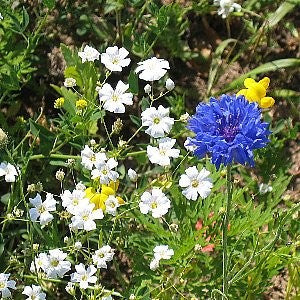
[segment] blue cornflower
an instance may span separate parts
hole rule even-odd
[[[244,164],[248,163],[250,166],[254,166],[253,153],[253,149],[263,148],[269,141],[268,136],[271,132],[268,130],[269,124],[261,121],[261,111],[256,103],[247,101],[244,96],[228,95],[222,95],[219,100],[211,98],[209,103],[201,103],[197,106],[195,115],[190,118],[188,128],[195,132],[195,137],[190,140],[190,145],[194,145],[197,147],[194,152],[197,157],[202,158],[206,153],[210,153],[212,158],[212,162],[218,169],[223,162],[225,166],[234,162]]]

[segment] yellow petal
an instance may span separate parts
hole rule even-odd
[[[116,197],[119,203],[119,204],[123,204],[126,202],[120,197],[118,196]]]
[[[246,78],[244,81],[244,85],[247,89],[248,88],[252,87],[253,84],[256,84],[256,81],[254,79],[250,78]]]
[[[115,192],[116,192],[119,186],[119,180],[115,181],[116,182],[112,181],[109,183],[109,185]]]
[[[267,77],[265,77],[259,81],[259,84],[264,85],[262,86],[266,89],[269,87],[270,79]]]
[[[86,189],[85,192],[86,197],[89,198],[93,196],[96,192],[94,188],[92,187],[90,187]]]
[[[102,185],[101,188],[101,194],[104,194],[108,196],[110,195],[114,195],[115,193],[115,191],[110,187],[106,185]]]
[[[259,102],[259,106],[262,108],[268,108],[273,106],[275,102],[274,98],[270,97],[263,97]]]
[[[245,89],[243,89],[239,91],[236,95],[238,96],[243,95],[246,99],[247,91],[249,90]]]

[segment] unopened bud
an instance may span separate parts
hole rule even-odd
[[[166,87],[168,91],[172,91],[174,89],[175,85],[175,84],[169,77],[166,81]]]
[[[190,115],[186,112],[185,114],[181,115],[179,120],[182,122],[187,122],[190,117]]]
[[[121,131],[123,127],[123,123],[121,119],[119,118],[113,123],[112,128],[112,134],[119,134]]]
[[[178,225],[179,224],[174,223],[170,224],[170,228],[173,232],[177,232],[179,227]]]
[[[58,170],[55,175],[56,179],[61,182],[64,180],[65,174],[63,170]]]
[[[148,83],[144,88],[145,93],[149,94],[151,91],[151,87]]]
[[[202,250],[202,246],[200,244],[196,244],[194,247],[194,251],[196,252],[200,252]]]
[[[134,170],[130,168],[129,170],[128,168],[128,175],[131,181],[136,182],[138,178],[138,176],[135,170]]]

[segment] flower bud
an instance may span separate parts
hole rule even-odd
[[[58,109],[63,107],[65,99],[63,97],[59,97],[61,98],[56,99],[54,103],[54,108],[57,108]]]
[[[70,282],[69,281],[65,289],[67,292],[68,293],[73,296],[75,296],[75,291],[76,293],[74,286],[74,284]]]
[[[196,252],[200,252],[202,250],[202,246],[200,244],[196,244],[194,247],[194,251]]]
[[[185,114],[181,115],[179,120],[182,122],[185,122],[186,123],[190,117],[190,115],[186,112]]]
[[[65,174],[63,170],[58,170],[55,175],[56,179],[61,182],[64,180]]]
[[[174,89],[175,85],[175,83],[169,78],[167,79],[165,84],[168,91],[172,91]]]
[[[123,123],[121,119],[119,118],[113,123],[112,128],[112,134],[119,134],[121,131],[123,127]]]
[[[170,224],[170,228],[173,232],[177,232],[179,227],[178,225],[179,224],[174,223]]]
[[[134,172],[134,170],[130,168],[128,171],[128,175],[131,181],[136,182],[138,178],[138,176],[136,172],[135,170]]]
[[[74,247],[76,250],[80,250],[82,247],[82,243],[80,242],[75,242]]]
[[[148,83],[144,88],[145,93],[149,94],[151,91],[151,87]]]
[[[64,82],[64,86],[67,87],[72,87],[76,86],[76,80],[73,78],[66,78]]]

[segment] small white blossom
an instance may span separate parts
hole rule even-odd
[[[115,181],[118,179],[119,175],[116,171],[113,171],[114,168],[117,167],[118,163],[115,159],[111,158],[106,162],[104,163],[100,163],[96,164],[96,169],[92,170],[91,174],[93,179],[99,178],[101,184],[107,184],[111,181]]]
[[[105,153],[101,152],[99,152],[95,153],[88,145],[85,145],[84,149],[81,152],[81,162],[84,167],[89,170],[92,170],[93,166],[94,166],[97,164],[104,164],[107,158]]]
[[[80,182],[76,184],[75,189],[78,190],[85,191],[86,190],[86,186],[81,182]]]
[[[113,71],[121,72],[123,67],[129,66],[130,62],[130,58],[125,58],[127,57],[129,53],[125,48],[121,47],[119,50],[117,46],[113,46],[115,47],[108,47],[105,52],[101,54],[101,63],[103,63],[108,70]]]
[[[146,84],[144,88],[145,93],[148,94],[150,93],[152,89],[150,85],[148,84]]]
[[[25,286],[25,287],[22,293],[23,294],[29,297],[27,298],[25,299],[27,300],[45,300],[46,298],[46,294],[43,292],[42,291],[41,287],[36,285],[31,285],[33,286]]]
[[[36,222],[38,218],[40,219],[40,223],[42,226],[47,224],[52,221],[54,217],[53,216],[50,212],[55,211],[56,209],[56,202],[52,194],[48,193],[47,192],[46,199],[43,203],[40,194],[38,193],[35,198],[29,198],[30,203],[35,207],[29,210],[31,220],[35,222]]]
[[[66,78],[64,82],[64,86],[67,87],[72,87],[76,86],[76,79],[72,78]]]
[[[170,207],[170,201],[165,195],[160,188],[153,188],[151,192],[146,191],[142,194],[141,199],[139,206],[141,213],[146,214],[151,211],[153,217],[155,218],[159,218],[166,214],[168,211]]]
[[[180,121],[183,122],[187,122],[190,118],[190,116],[187,112],[185,113],[184,114],[180,116]]]
[[[130,180],[134,182],[136,182],[138,178],[138,175],[135,170],[134,170],[130,168],[127,173]]]
[[[78,241],[76,243],[75,241],[74,247],[76,250],[80,250],[82,247],[82,243]]]
[[[46,269],[49,264],[49,258],[47,254],[45,253],[41,253],[36,257],[34,258],[34,262],[33,260],[30,267],[30,271],[33,273],[39,272],[41,270],[46,270]]]
[[[155,163],[160,165],[162,166],[166,166],[170,165],[170,157],[176,158],[180,155],[180,150],[171,148],[175,145],[176,141],[177,140],[173,139],[166,137],[167,138],[162,138],[158,140],[159,144],[158,147],[154,147],[149,145],[147,147],[147,155],[151,163]]]
[[[108,245],[106,245],[95,251],[95,254],[92,256],[93,262],[97,267],[98,268],[107,268],[107,262],[112,261],[114,254],[114,249],[113,249]]]
[[[44,271],[47,275],[48,278],[54,278],[54,279],[58,277],[62,278],[71,268],[71,264],[70,262],[65,260],[67,256],[68,255],[59,249],[51,249],[53,250],[49,250],[48,260],[48,264],[44,267]]]
[[[99,209],[94,210],[95,205],[91,202],[90,204],[82,206],[83,205],[79,205],[76,210],[74,215],[71,219],[72,223],[71,225],[71,229],[83,229],[87,231],[90,231],[96,229],[96,224],[94,220],[99,219],[103,219],[104,215],[103,214],[103,210]]]
[[[211,178],[209,177],[210,173],[209,171],[204,168],[199,172],[196,166],[192,166],[194,167],[190,167],[185,170],[185,174],[182,174],[179,181],[179,185],[183,188],[184,188],[182,194],[188,199],[194,201],[198,199],[198,193],[202,199],[207,198],[210,193],[213,186]]]
[[[60,169],[60,170],[57,171],[55,175],[56,179],[61,182],[63,181],[65,176],[65,172],[64,171]]]
[[[218,15],[222,15],[222,18],[227,18],[231,12],[236,11],[241,11],[241,6],[238,4],[233,1],[235,0],[214,0],[214,5],[215,5],[219,6],[218,13]]]
[[[71,275],[71,281],[79,283],[81,289],[86,289],[89,287],[89,283],[96,283],[97,279],[97,277],[96,276],[92,276],[96,273],[97,269],[92,265],[88,266],[88,267],[86,270],[85,267],[81,262],[79,265],[75,265],[76,272],[72,274]]]
[[[100,299],[102,300],[113,300],[112,296],[110,294],[109,296],[105,296]]]
[[[261,194],[265,194],[269,192],[272,192],[273,189],[272,186],[269,185],[264,183],[261,183],[259,186],[259,193]]]
[[[105,212],[114,216],[116,215],[117,211],[117,209],[120,205],[118,199],[112,195],[109,195],[106,201],[105,202]]]
[[[129,88],[129,84],[125,84],[121,81],[118,81],[116,88],[114,90],[110,84],[106,83],[103,86],[99,91],[99,98],[101,103],[103,103],[103,108],[108,111],[115,113],[123,113],[125,112],[125,108],[124,104],[127,105],[131,105],[133,104],[132,97],[133,99],[133,94],[129,92],[130,93],[126,93],[126,92]]]
[[[159,260],[163,259],[167,259],[167,260],[171,258],[174,254],[174,253],[173,249],[169,249],[169,246],[167,245],[158,245],[153,249],[154,253],[154,258]]]
[[[195,145],[191,144],[191,137],[187,137],[186,141],[184,143],[184,147],[185,147],[187,151],[193,152],[195,151],[197,147]]]
[[[90,61],[94,62],[95,60],[99,60],[100,53],[94,48],[87,45],[86,45],[83,51],[82,52],[78,52],[78,56],[82,59],[82,63],[87,62],[85,61]]]
[[[16,286],[16,282],[13,280],[9,280],[10,275],[9,273],[5,274],[6,273],[0,273],[0,290],[2,297],[3,298],[7,298],[11,297],[11,291],[8,289],[16,289],[15,284]]]
[[[2,162],[0,165],[0,178],[1,176],[5,176],[4,178],[6,182],[11,183],[11,182],[15,182],[16,178],[18,175],[18,170],[11,164],[6,162]]]
[[[155,270],[159,267],[159,260],[154,258],[150,263],[150,269],[154,271]]]
[[[154,107],[147,108],[145,111],[143,111],[141,115],[142,119],[142,124],[143,126],[147,126],[150,128],[147,128],[145,132],[151,136],[155,138],[163,137],[164,135],[169,133],[174,123],[174,119],[169,117],[169,108],[164,108],[161,104],[157,109]]]
[[[169,77],[166,81],[165,85],[167,90],[170,91],[171,91],[175,88],[175,84]]]
[[[72,214],[75,214],[76,211],[79,205],[80,205],[84,206],[89,204],[89,199],[85,197],[85,192],[81,190],[73,190],[73,192],[68,191],[70,190],[65,190],[61,196],[60,196],[62,200],[62,206],[67,209],[66,210]]]
[[[168,61],[167,61],[163,59],[159,59],[155,57],[146,60],[137,64],[139,65],[134,72],[139,73],[139,78],[142,79],[146,81],[154,81],[158,80],[163,77],[166,73],[168,69],[170,69]]]

